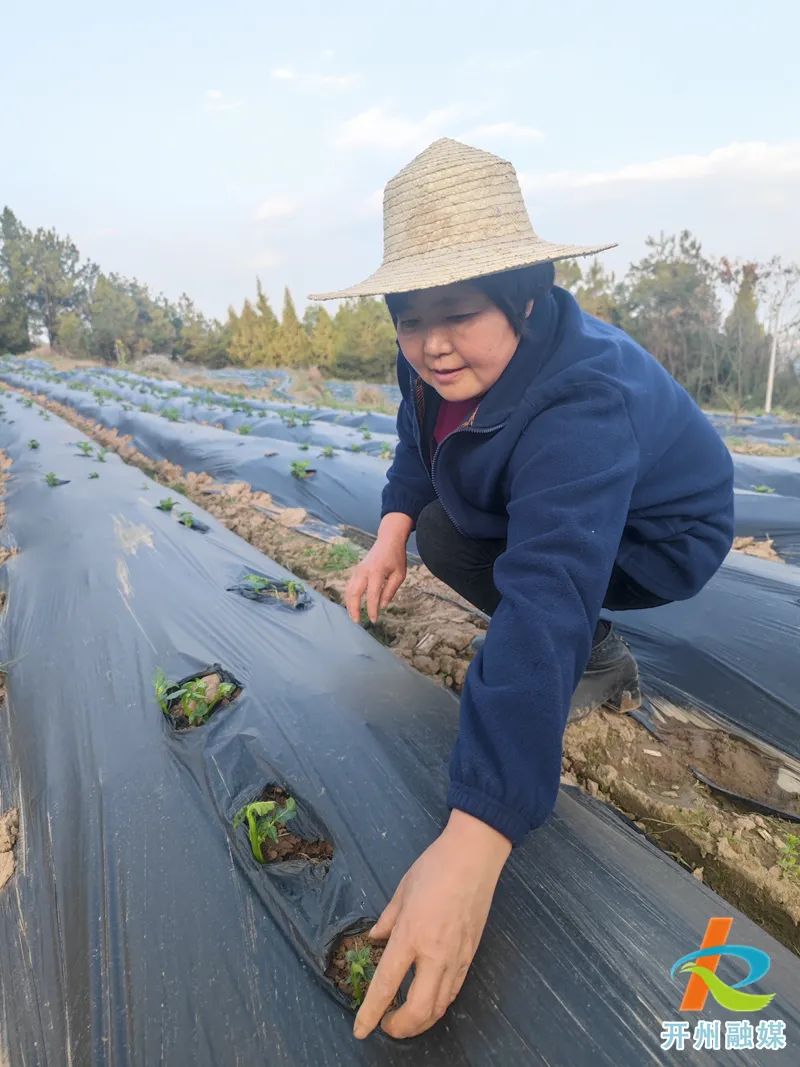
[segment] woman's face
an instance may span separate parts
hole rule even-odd
[[[515,352],[519,340],[505,315],[476,287],[469,282],[459,282],[448,285],[409,293],[408,305],[397,319],[397,337],[402,353],[423,380],[434,388],[447,401],[461,401],[482,395],[499,379]],[[525,315],[530,314],[534,301],[529,301]]]

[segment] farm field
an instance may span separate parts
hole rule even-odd
[[[0,367],[0,436],[5,484],[2,655],[5,670],[0,793],[13,799],[1,828],[0,937],[9,950],[0,975],[0,1030],[9,1048],[46,1049],[51,1063],[68,1047],[74,1063],[108,1059],[147,1065],[180,1053],[195,1064],[264,1062],[279,1063],[401,1063],[407,1050],[383,1036],[355,1046],[350,1034],[359,981],[337,946],[374,920],[404,870],[435,833],[445,808],[446,768],[471,643],[487,620],[417,565],[378,625],[353,626],[340,604],[347,575],[378,528],[380,490],[396,444],[392,415],[232,394],[147,376],[6,359]],[[699,943],[708,915],[733,914],[741,943],[769,944],[770,980],[788,1027],[800,1024],[796,953],[800,952],[800,664],[800,460],[792,455],[736,455],[738,550],[693,602],[614,618],[639,659],[647,700],[635,717],[599,713],[567,729],[561,795],[554,818],[511,857],[486,935],[456,1011],[412,1046],[431,1064],[564,1063],[564,1032],[570,1031],[570,1065],[649,1063],[658,1026],[677,1010],[669,965]],[[761,1063],[744,1049],[725,1062]]]

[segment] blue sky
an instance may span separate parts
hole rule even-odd
[[[301,310],[308,292],[347,287],[373,271],[382,255],[380,195],[387,180],[439,135],[456,137],[510,159],[518,170],[535,228],[548,240],[582,243],[620,242],[602,261],[619,273],[642,254],[647,234],[690,228],[712,254],[764,259],[775,253],[800,261],[800,63],[800,5],[776,0],[757,5],[678,0],[667,5],[620,2],[407,2],[392,6],[352,3],[139,0],[135,5],[41,0],[35,5],[9,5],[2,18],[0,197],[29,227],[52,226],[72,236],[85,256],[174,297],[185,289],[206,313],[219,316],[254,292],[257,274],[278,309],[287,283]]]

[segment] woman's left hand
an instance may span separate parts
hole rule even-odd
[[[354,1036],[364,1038],[382,1021],[382,1029],[395,1039],[419,1035],[442,1017],[460,990],[481,938],[498,878],[512,847],[509,840],[486,824],[458,810],[453,810],[446,828],[409,869],[369,936],[375,941],[389,940],[355,1020]],[[415,975],[405,1002],[397,1009],[386,1013],[411,965],[415,965]]]

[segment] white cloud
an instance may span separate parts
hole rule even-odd
[[[398,115],[391,115],[377,105],[344,122],[336,139],[336,145],[340,148],[374,148],[393,151],[420,149],[438,137],[446,135],[448,125],[457,119],[463,110],[460,106],[455,105],[431,111],[417,122]]]
[[[297,210],[297,202],[290,198],[282,196],[275,196],[265,200],[260,204],[256,210],[255,217],[258,220],[264,220],[290,217],[296,214]]]
[[[206,91],[206,108],[209,112],[216,113],[234,110],[241,108],[245,102],[244,98],[233,100],[226,99],[224,93],[218,89],[210,89]]]
[[[333,58],[335,53],[333,49],[325,49],[322,53],[323,58],[329,59]]]
[[[347,74],[343,75],[312,75],[309,82],[325,90],[341,90],[353,88],[359,84],[360,80],[359,76],[355,74]]]
[[[538,129],[511,121],[479,125],[458,136],[459,140],[477,144],[483,140],[508,139],[539,141],[544,137],[543,133]]]
[[[294,80],[295,74],[291,68],[281,67],[283,68],[274,68],[271,72],[271,78],[278,80]]]
[[[265,249],[252,258],[251,263],[251,267],[267,269],[275,267],[281,263],[281,258],[279,254],[273,250]]]
[[[675,155],[647,162],[629,164],[614,170],[587,172],[565,171],[542,174],[520,173],[520,182],[526,193],[554,189],[599,189],[606,187],[691,181],[722,177],[754,178],[764,180],[800,175],[800,141],[788,141],[779,143],[757,142],[736,142],[703,154]]]

